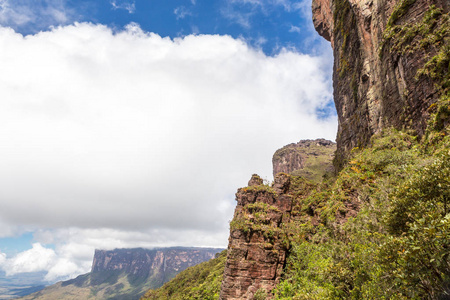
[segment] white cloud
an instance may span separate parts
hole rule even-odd
[[[77,245],[67,244],[56,251],[45,247],[39,243],[34,243],[31,249],[22,252],[10,258],[0,252],[0,267],[6,274],[6,276],[12,276],[23,273],[40,272],[47,272],[44,281],[53,282],[60,280],[66,280],[89,271],[92,258],[93,249],[89,248],[89,254],[84,253],[84,257],[80,252],[73,253],[81,250]]]
[[[302,19],[311,20],[311,1],[309,0],[296,1],[286,0],[229,0],[224,3],[221,9],[222,16],[234,23],[238,24],[246,29],[252,28],[252,18],[256,15],[260,13],[266,16],[268,16],[275,10],[281,7],[287,13],[297,12],[301,15]]]
[[[306,138],[334,138],[337,122],[335,118],[319,120],[315,111],[325,106],[331,99],[330,71],[323,58],[285,51],[272,58],[229,36],[197,35],[173,40],[144,32],[135,24],[129,25],[126,31],[115,34],[104,25],[76,24],[25,37],[7,28],[0,28],[0,91],[2,98],[0,105],[0,223],[13,228],[24,226],[40,230],[35,239],[40,243],[22,257],[30,257],[34,252],[46,256],[52,261],[32,268],[48,270],[48,280],[89,270],[94,248],[146,247],[183,245],[190,246],[227,246],[228,222],[232,217],[235,189],[245,185],[253,172],[271,179],[271,154],[283,145]],[[42,248],[41,244],[56,244],[55,250]],[[15,262],[17,272],[26,267]]]
[[[48,270],[53,264],[53,262],[56,257],[55,252],[51,249],[45,248],[39,243],[35,243],[32,245],[32,249],[19,253],[15,257],[5,260],[2,267],[5,272],[7,276],[18,274],[18,273],[35,272]]]
[[[290,30],[289,28],[289,32],[301,33],[299,32],[301,32],[301,28],[297,26],[291,25]]]
[[[43,279],[48,282],[53,282],[70,279],[90,271],[92,263],[92,259],[95,249],[111,250],[117,248],[131,248],[142,247],[147,248],[181,246],[193,246],[224,247],[223,243],[217,241],[217,237],[205,237],[203,232],[199,231],[181,229],[177,231],[162,229],[156,229],[140,231],[128,231],[102,228],[94,229],[66,228],[65,229],[39,230],[33,235],[36,241],[31,249],[20,253],[11,258],[0,252],[0,269],[4,270],[8,276],[14,275],[26,272],[36,272],[45,271],[46,275]],[[227,235],[223,231],[219,239],[223,241],[227,240]],[[43,244],[51,244],[55,245],[54,249],[44,247]]]
[[[112,5],[113,9],[123,9],[127,11],[131,14],[135,12],[136,8],[135,5],[135,1],[119,0],[111,0],[110,3]]]
[[[179,6],[174,9],[174,14],[176,15],[176,19],[183,19],[187,16],[192,16],[192,12],[184,6]]]
[[[251,28],[251,24],[250,20],[251,18],[255,13],[255,11],[241,11],[236,9],[231,5],[226,5],[221,8],[221,13],[223,17],[231,21],[232,22],[237,24],[247,29]]]
[[[36,31],[46,29],[50,26],[53,26],[71,23],[75,14],[73,10],[68,8],[63,0],[45,0],[41,1],[27,0],[14,1],[10,0],[0,0],[0,25],[7,26],[17,29],[22,29]]]
[[[263,10],[266,10],[271,8],[269,7],[274,7],[281,6],[283,7],[285,11],[289,12],[293,10],[297,10],[299,6],[309,5],[310,7],[312,1],[308,0],[297,1],[287,0],[229,0],[228,3],[236,5],[249,5],[254,7],[258,7]]]
[[[1,252],[0,253],[0,267],[3,265],[6,260],[6,254],[5,254]]]

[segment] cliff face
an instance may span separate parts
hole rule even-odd
[[[441,96],[434,86],[442,80],[436,73],[436,68],[448,68],[448,0],[313,0],[312,4],[314,25],[319,34],[332,43],[334,55],[334,67],[333,78],[334,98],[339,120],[337,139],[337,152],[335,164],[340,169],[344,160],[352,148],[367,145],[371,136],[384,128],[393,127],[398,129],[411,128],[420,135],[424,134],[429,113],[428,108]]]
[[[92,271],[87,274],[81,275],[74,279],[57,283],[38,292],[27,296],[21,299],[139,299],[147,290],[158,288],[171,279],[177,274],[187,268],[209,260],[222,249],[198,248],[176,248],[146,249],[138,248],[135,249],[96,250],[92,266]]]
[[[253,175],[248,187],[240,188],[236,195],[237,205],[233,220],[230,225],[230,236],[227,257],[220,295],[220,299],[236,300],[241,299],[254,299],[256,295],[266,295],[270,298],[268,292],[272,290],[278,282],[285,263],[287,248],[283,242],[282,223],[289,221],[292,204],[291,196],[286,193],[289,188],[290,180],[289,175],[281,173],[276,176],[273,187],[264,186],[262,181],[257,175]]]
[[[147,277],[152,274],[156,273],[160,273],[164,282],[169,278],[173,277],[173,275],[186,268],[211,259],[218,251],[218,249],[180,248],[167,248],[154,250],[140,249],[117,249],[109,251],[101,250],[96,250],[93,261],[92,269],[91,273],[95,273],[112,271],[119,271],[134,275]]]
[[[333,171],[332,161],[336,148],[336,144],[330,141],[323,139],[317,139],[315,140],[302,140],[297,143],[293,143],[285,146],[275,152],[272,159],[273,169],[273,176],[281,172],[298,176],[302,176],[312,181],[320,182],[325,173]]]
[[[449,97],[450,23],[448,12],[449,0],[313,0],[312,4],[314,25],[319,33],[332,44],[334,55],[334,69],[333,74],[334,98],[339,120],[336,155],[334,159],[335,168],[340,171],[353,148],[368,145],[372,136],[378,134],[379,143],[386,143],[390,145],[387,149],[398,151],[392,140],[380,138],[383,128],[409,129],[420,137],[431,129],[439,131],[450,123]],[[272,187],[264,185],[258,176],[253,176],[248,187],[239,189],[236,195],[237,205],[234,218],[230,225],[230,237],[220,299],[270,299],[286,262],[290,240],[307,244],[306,237],[328,226],[332,236],[345,234],[342,228],[349,218],[355,218],[364,202],[370,199],[372,187],[359,194],[355,186],[359,182],[348,179],[362,176],[359,181],[374,184],[376,177],[373,171],[380,166],[361,167],[355,160],[345,169],[347,173],[335,182],[333,191],[326,184],[316,185],[297,176],[308,177],[306,153],[313,154],[311,147],[322,142],[317,140],[288,145],[276,152],[273,159],[274,175],[281,171],[293,174],[278,173]],[[388,159],[386,165],[401,165],[405,160],[394,161],[390,155],[380,156]],[[368,165],[373,163],[373,154],[368,150]],[[378,201],[379,194],[375,192],[373,196]],[[430,114],[435,118],[428,123]],[[325,146],[331,149],[332,145],[327,142]],[[447,134],[437,133],[442,137]]]
[[[299,176],[315,181],[320,182],[323,176],[327,172],[333,171],[332,160],[336,147],[336,143],[323,139],[303,140],[297,143],[288,145],[276,151],[273,158],[274,183],[270,186],[263,184],[263,180],[257,175],[253,175],[249,182],[248,187],[240,188],[236,194],[237,204],[232,222],[230,224],[230,233],[227,258],[224,271],[220,299],[224,300],[251,299],[269,299],[273,296],[271,292],[277,285],[286,262],[289,244],[284,227],[296,213],[292,213],[293,205],[293,198],[301,192],[290,184],[292,180],[302,181]]]

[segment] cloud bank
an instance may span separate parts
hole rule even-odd
[[[115,33],[105,26],[82,23],[58,28],[25,37],[8,28],[0,28],[0,62],[2,69],[0,76],[0,186],[0,222],[9,229],[0,232],[5,236],[22,228],[37,230],[35,238],[39,243],[21,257],[3,258],[3,265],[19,273],[21,262],[40,254],[48,264],[35,268],[49,271],[48,280],[89,271],[94,248],[173,246],[173,245],[226,247],[229,221],[234,208],[234,193],[238,187],[245,186],[252,173],[271,179],[271,158],[274,151],[284,145],[301,139],[323,137],[334,140],[337,123],[336,117],[318,118],[317,111],[325,109],[331,100],[330,66],[328,58],[310,56],[285,50],[272,58],[250,47],[243,41],[226,36],[208,35],[193,35],[174,40],[143,31],[136,25],[129,25],[123,32]],[[57,245],[55,249],[45,248],[45,244]]]

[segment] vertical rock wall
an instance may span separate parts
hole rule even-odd
[[[236,195],[237,204],[233,220],[230,225],[230,234],[227,258],[221,290],[220,299],[225,300],[253,299],[256,294],[266,294],[270,300],[270,291],[275,287],[279,280],[286,260],[286,249],[283,243],[282,223],[289,220],[292,207],[292,198],[286,193],[289,188],[290,180],[289,175],[281,173],[276,176],[273,187],[265,186],[258,175],[253,175],[248,187],[240,188]]]
[[[332,160],[336,149],[336,144],[330,141],[323,139],[318,139],[314,140],[302,140],[297,143],[293,143],[285,146],[275,152],[272,159],[273,169],[273,176],[281,172],[306,178],[313,181],[320,182],[325,174],[333,172]]]
[[[431,57],[438,53],[442,44],[448,43],[448,35],[436,38],[430,43],[422,42],[442,28],[442,23],[447,21],[442,17],[448,13],[449,0],[313,0],[312,7],[314,24],[317,31],[332,44],[334,55],[334,67],[333,78],[334,96],[339,122],[337,137],[337,152],[335,164],[340,169],[346,156],[352,148],[368,144],[371,136],[384,128],[392,126],[399,129],[410,128],[414,130],[420,135],[424,133],[430,105],[436,102],[439,96],[434,86],[436,79],[429,76],[420,76],[419,71]],[[440,14],[434,15],[436,22],[428,31],[406,30],[427,19],[432,6],[442,10]]]

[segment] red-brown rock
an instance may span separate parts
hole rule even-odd
[[[290,175],[280,173],[276,177],[272,187],[264,185],[258,180],[259,176],[253,175],[248,187],[239,189],[236,195],[237,204],[233,220],[230,225],[230,234],[227,258],[221,290],[220,299],[224,300],[253,299],[254,294],[261,289],[268,293],[268,299],[272,298],[270,293],[279,281],[285,262],[287,249],[283,246],[283,237],[281,227],[282,222],[288,221],[292,207],[292,198],[286,194],[290,185]]]
[[[393,40],[386,40],[384,35],[387,27],[395,25],[407,26],[420,22],[432,5],[442,9],[444,13],[448,13],[449,0],[417,0],[413,1],[399,0],[388,1],[370,0],[312,0],[313,20],[316,29],[323,37],[331,42],[334,54],[334,63],[333,80],[334,96],[338,117],[337,150],[335,165],[339,170],[352,148],[367,145],[372,135],[388,127],[394,127],[398,129],[409,128],[414,130],[420,135],[424,133],[428,116],[427,108],[439,98],[434,86],[436,82],[425,76],[417,76],[419,69],[423,67],[426,61],[436,54],[437,45],[424,45],[413,51],[402,49],[393,50],[394,44]],[[414,39],[427,38],[419,35]],[[393,11],[397,12],[391,19]]]

